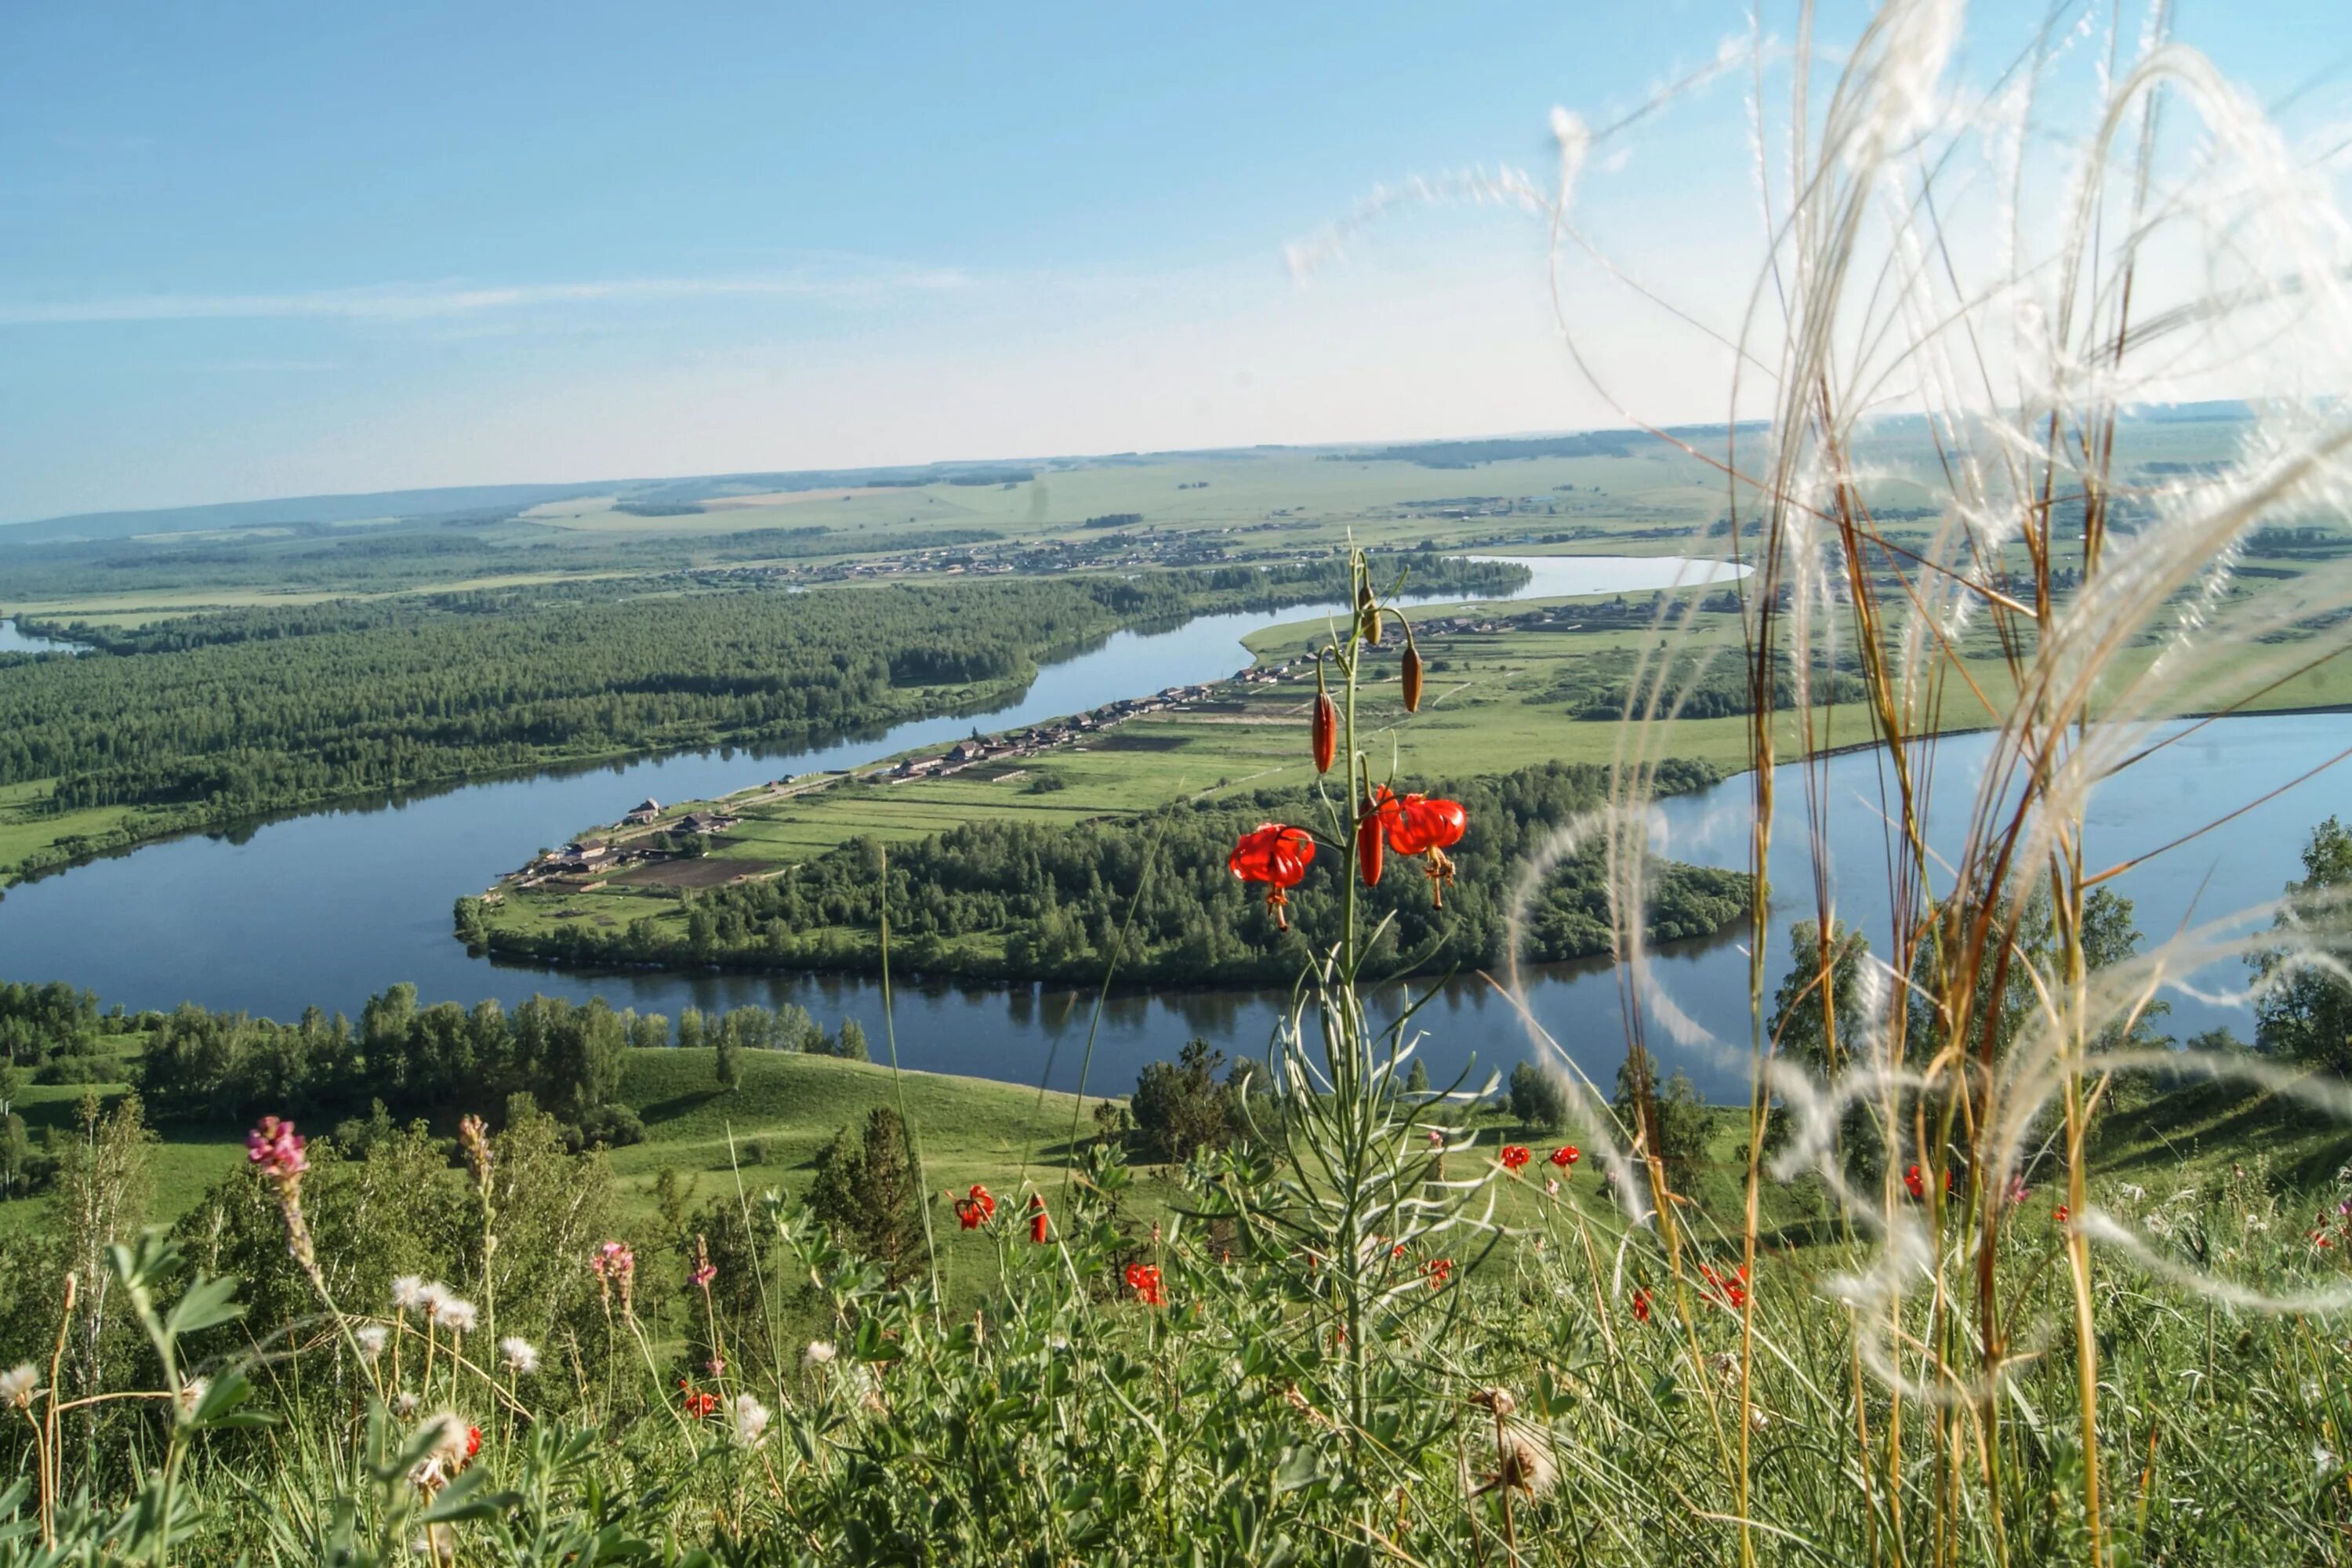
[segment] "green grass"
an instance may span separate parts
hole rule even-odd
[[[0,888],[7,885],[7,867],[20,863],[28,856],[49,849],[73,837],[93,837],[111,831],[137,814],[134,806],[100,806],[58,814],[47,811],[44,804],[54,789],[54,780],[39,780],[0,786]]]

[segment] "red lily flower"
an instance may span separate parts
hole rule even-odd
[[[1710,1266],[1701,1266],[1700,1273],[1708,1291],[1723,1304],[1733,1310],[1744,1308],[1748,1299],[1748,1269],[1744,1264],[1733,1271],[1720,1271]]]
[[[1315,856],[1315,841],[1305,830],[1268,822],[1241,837],[1228,859],[1229,870],[1241,880],[1269,884],[1265,904],[1276,913],[1279,929],[1288,930],[1284,910],[1286,903],[1286,890],[1298,884]]]
[[[1135,1291],[1141,1304],[1153,1308],[1163,1308],[1166,1304],[1162,1284],[1161,1270],[1156,1266],[1130,1262],[1125,1269],[1125,1280],[1129,1289]]]
[[[1573,1145],[1557,1148],[1549,1157],[1551,1163],[1564,1171],[1573,1166],[1580,1157],[1580,1150]]]
[[[973,1229],[992,1219],[996,1205],[992,1196],[983,1185],[975,1183],[965,1198],[957,1201],[953,1208],[963,1230]]]
[[[1632,1308],[1634,1318],[1638,1322],[1646,1323],[1650,1321],[1652,1308],[1650,1296],[1646,1289],[1637,1288],[1632,1298]]]
[[[1048,1218],[1045,1202],[1041,1194],[1033,1194],[1029,1216],[1030,1237],[1033,1244],[1042,1245],[1047,1240]]]
[[[1392,812],[1384,818],[1388,847],[1400,855],[1424,857],[1435,903],[1441,908],[1443,887],[1454,879],[1454,866],[1444,851],[1459,843],[1466,830],[1466,813],[1459,802],[1409,793],[1394,805]]]
[[[1519,1145],[1505,1145],[1500,1152],[1500,1162],[1507,1170],[1516,1173],[1530,1162],[1531,1152],[1528,1147]]]

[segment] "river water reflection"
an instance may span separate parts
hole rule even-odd
[[[424,1000],[520,1002],[536,991],[652,1011],[800,1003],[828,1025],[856,1017],[881,1054],[884,1010],[876,985],[854,977],[542,970],[472,959],[449,937],[451,900],[585,824],[610,818],[645,794],[667,800],[709,797],[779,773],[843,766],[969,733],[973,718],[927,721],[790,757],[721,751],[478,785],[151,846],[10,889],[0,904],[0,976],[68,980],[132,1007],[168,1007],[183,1000],[290,1018],[310,1003],[354,1013],[366,995],[399,980],[415,981]],[[2100,791],[2088,848],[2100,863],[2149,849],[2282,784],[2352,744],[2352,714],[2302,714],[2219,721]],[[1095,1000],[1090,990],[912,984],[899,987],[895,1010],[900,1061],[911,1067],[1068,1088],[1077,1084]],[[2331,812],[2352,814],[2352,775],[2327,772],[2122,880],[2150,934],[2277,897],[2311,825]],[[1241,662],[1240,635],[1312,612],[1201,618],[1172,633],[1123,635],[1043,673],[1021,700],[981,722],[998,729],[1093,707],[1115,698],[1228,674]],[[1094,1041],[1088,1085],[1123,1091],[1139,1067],[1200,1033],[1230,1053],[1262,1057],[1286,996],[1255,991],[1113,994]],[[1606,1086],[1623,1048],[1618,984],[1605,964],[1557,965],[1532,975],[1528,1001],[1537,1017]],[[1884,923],[1875,760],[1857,754],[1830,763],[1832,836],[1845,918],[1874,932]],[[1504,1071],[1528,1049],[1516,1010],[1481,978],[1454,980],[1422,1016],[1432,1074],[1442,1080],[1473,1056]],[[1661,955],[1656,975],[1680,1011],[1734,1045],[1745,1039],[1746,957],[1735,932]],[[1748,788],[1737,781],[1703,795],[1663,803],[1658,815],[1669,853],[1705,864],[1740,865]],[[1671,580],[1672,562],[1549,560],[1529,595],[1643,589]],[[1985,753],[1979,737],[1945,741],[1938,782],[1950,818],[1931,823],[1931,837],[1948,843],[1961,812],[1960,774]],[[2182,997],[2163,1026],[2181,1036],[2218,1024],[2250,1032],[2243,1009]],[[1712,1096],[1740,1091],[1737,1059],[1673,1051]],[[1774,884],[1799,897],[1811,884],[1793,858],[1775,865]],[[2235,972],[2200,977],[2209,986],[2241,986]],[[1614,580],[1570,577],[1597,564]]]

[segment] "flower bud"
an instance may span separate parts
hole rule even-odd
[[[1407,642],[1402,661],[1401,679],[1403,704],[1408,713],[1418,711],[1423,692],[1424,677],[1423,662],[1408,628]]]
[[[1338,723],[1337,709],[1324,687],[1322,672],[1318,662],[1318,688],[1314,705],[1311,732],[1311,745],[1314,763],[1318,773],[1328,773],[1335,761]]]

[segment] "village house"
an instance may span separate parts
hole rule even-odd
[[[651,823],[658,818],[662,809],[658,801],[648,797],[625,816],[623,822],[633,825],[643,825]]]

